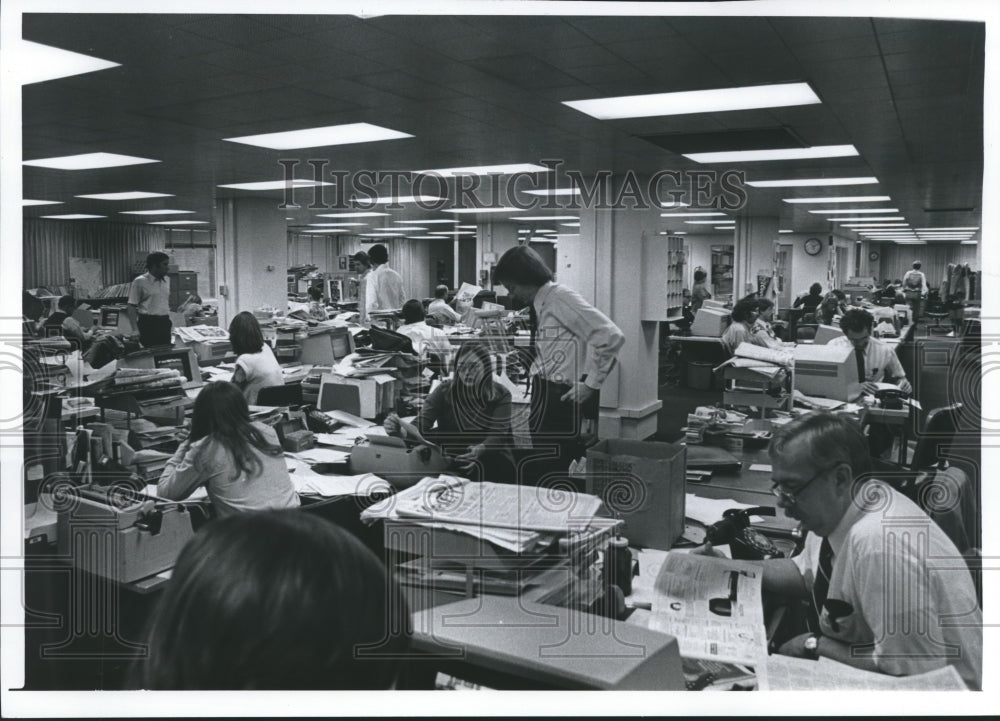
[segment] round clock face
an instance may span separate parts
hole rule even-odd
[[[804,249],[808,255],[816,255],[820,253],[822,249],[822,242],[817,238],[810,238],[805,241]]]
[[[871,251],[869,254],[869,260],[871,261],[875,261],[879,260],[880,254],[876,251]]]

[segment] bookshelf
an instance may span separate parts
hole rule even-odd
[[[684,299],[684,267],[686,259],[682,236],[661,236],[643,237],[642,244],[642,263],[643,261],[641,320],[648,321],[663,321],[679,318],[682,314]]]
[[[710,279],[713,290],[713,298],[720,299],[732,298],[733,292],[733,246],[728,245],[724,246],[711,246],[711,275]]]

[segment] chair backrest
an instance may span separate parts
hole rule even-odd
[[[911,470],[922,470],[937,464],[950,448],[959,428],[959,415],[963,407],[963,403],[956,403],[951,405],[935,409],[929,412],[926,418],[923,430],[920,432],[911,463]]]
[[[292,383],[262,388],[258,391],[258,395],[256,405],[265,406],[294,406],[302,404],[302,388],[301,383]]]

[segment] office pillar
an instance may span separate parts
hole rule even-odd
[[[737,217],[734,235],[734,300],[744,297],[752,290],[756,292],[758,274],[763,270],[768,277],[773,274],[775,247],[779,236],[778,232],[779,226],[777,217]]]
[[[562,238],[557,245],[557,281],[577,291],[613,320],[626,335],[626,342],[618,357],[618,363],[602,387],[599,434],[603,437],[644,439],[656,432],[657,414],[663,403],[658,399],[659,323],[641,321],[642,292],[645,283],[663,281],[665,268],[643,268],[643,240],[656,236],[660,223],[659,208],[634,209],[585,208],[580,211],[580,234],[578,238]]]
[[[227,327],[232,318],[241,311],[252,311],[264,305],[284,310],[287,304],[286,272],[287,268],[287,236],[285,212],[278,207],[280,201],[272,198],[226,198],[217,200],[216,211],[216,231],[219,268],[220,327]]]
[[[492,220],[477,225],[476,246],[476,257],[479,261],[478,276],[475,280],[462,278],[463,281],[476,282],[485,290],[493,289],[491,285],[492,278],[487,277],[484,282],[481,276],[484,271],[488,272],[505,251],[518,245],[518,227],[523,227],[512,221]],[[505,293],[501,287],[500,294]]]

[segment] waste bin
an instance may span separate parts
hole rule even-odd
[[[690,388],[700,390],[712,390],[714,383],[713,364],[709,362],[699,361],[688,361],[686,367],[686,385]]]

